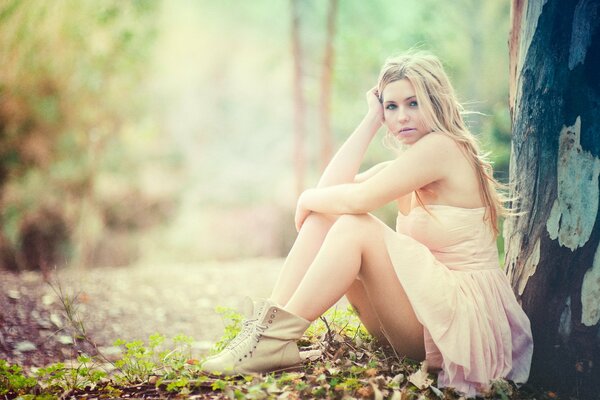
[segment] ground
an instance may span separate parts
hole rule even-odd
[[[224,322],[215,309],[218,305],[243,310],[245,296],[258,297],[268,296],[281,268],[282,260],[256,259],[225,262],[209,262],[201,264],[152,266],[144,265],[120,268],[97,268],[85,270],[68,269],[54,272],[51,280],[55,289],[59,284],[65,294],[77,296],[78,311],[90,336],[105,354],[115,356],[118,349],[111,345],[119,338],[128,341],[138,339],[146,340],[151,334],[158,332],[169,338],[182,334],[194,338],[193,352],[199,357],[206,353],[223,332]],[[26,367],[47,365],[59,361],[71,359],[77,355],[61,303],[54,289],[36,272],[12,273],[0,268],[0,358]],[[90,348],[83,346],[84,350],[92,352]]]

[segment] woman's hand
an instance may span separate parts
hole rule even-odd
[[[366,98],[368,106],[368,114],[377,117],[377,121],[383,122],[384,117],[383,108],[380,95],[378,92],[377,87],[372,87],[366,94]]]
[[[304,206],[304,198],[306,191],[300,195],[298,200],[295,215],[295,225],[297,232],[299,232],[306,218],[310,215],[312,211],[308,209]]]

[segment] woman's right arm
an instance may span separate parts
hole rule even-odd
[[[354,182],[356,174],[357,175],[365,153],[370,143],[380,127],[383,120],[383,110],[377,93],[375,89],[370,89],[366,95],[369,109],[366,115],[356,129],[343,144],[329,163],[322,175],[317,186],[319,188],[340,184]]]
[[[387,161],[375,165],[367,170],[357,175],[354,180],[354,183],[360,183],[365,181],[375,175],[379,172],[384,169],[394,161]],[[412,192],[396,199],[397,206],[400,212],[404,214],[410,213],[413,194]]]
[[[386,161],[375,165],[363,172],[356,175],[353,181],[355,183],[359,183],[364,181],[368,179],[376,174],[383,169],[393,161]]]

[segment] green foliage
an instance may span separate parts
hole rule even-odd
[[[143,107],[138,87],[154,36],[155,2],[132,0],[42,2],[18,1],[4,1],[0,7],[0,62],[3,66],[0,76],[0,196],[9,212],[1,214],[0,235],[8,238],[15,251],[31,252],[24,243],[24,222],[36,227],[44,223],[39,211],[50,210],[68,227],[68,234],[55,243],[31,244],[36,247],[59,249],[62,257],[89,263],[93,246],[97,244],[110,218],[110,208],[101,201],[106,198],[119,202],[112,192],[108,197],[97,184],[107,173],[107,158],[122,147],[125,128],[136,126]],[[35,262],[16,256],[21,268],[38,268]],[[121,171],[136,172],[132,163],[121,157]],[[49,268],[65,262],[49,259]]]
[[[213,355],[223,350],[228,343],[239,333],[243,319],[243,315],[231,308],[221,306],[217,306],[215,310],[221,317],[225,326],[223,336],[216,342],[211,351]]]
[[[63,363],[56,363],[44,368],[37,369],[36,375],[42,387],[52,392],[67,392],[77,390],[94,389],[102,379],[106,377],[106,372],[96,368],[94,359],[87,355],[81,354],[77,359],[77,363],[73,366],[68,367]]]
[[[0,359],[0,394],[20,395],[24,398],[56,397],[62,396],[112,398],[133,397],[185,397],[189,395],[221,395],[236,399],[262,399],[279,397],[337,399],[348,397],[357,398],[380,398],[459,399],[459,394],[449,389],[442,391],[435,387],[435,377],[426,373],[419,364],[407,359],[400,359],[387,348],[376,343],[365,332],[352,309],[342,310],[332,309],[308,331],[303,340],[305,346],[318,347],[324,351],[321,359],[305,364],[296,371],[236,377],[207,375],[200,370],[198,361],[191,358],[191,338],[177,335],[169,344],[161,334],[151,335],[146,342],[138,340],[127,342],[119,340],[115,343],[123,349],[122,358],[114,364],[118,368],[107,377],[91,357],[81,355],[73,366],[57,363],[37,371],[37,380],[27,377],[18,366],[10,366]],[[494,381],[485,399],[527,399],[533,397],[523,396],[507,381]],[[239,315],[228,308],[218,308],[232,326],[226,335],[230,335],[239,323]],[[230,339],[222,338],[220,342],[225,343]]]
[[[161,358],[162,354],[158,353],[158,348],[163,344],[165,337],[159,334],[154,334],[149,337],[147,346],[142,340],[135,340],[130,342],[126,342],[120,339],[114,342],[114,346],[119,346],[124,350],[122,358],[115,362],[115,366],[122,372],[122,377],[124,381],[133,384],[147,381],[149,377],[153,374],[156,369],[162,366],[162,362]]]
[[[309,338],[313,337],[318,338],[324,335],[330,335],[333,339],[333,335],[346,336],[359,343],[368,343],[372,341],[372,337],[361,322],[352,306],[348,305],[345,309],[332,308],[325,313],[322,317],[310,326],[305,335]]]
[[[23,374],[22,368],[17,365],[10,365],[4,360],[0,359],[0,395],[5,395],[10,394],[21,395],[26,393],[31,389],[36,386],[36,380]]]

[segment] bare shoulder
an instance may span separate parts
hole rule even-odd
[[[413,145],[414,148],[427,153],[431,158],[442,157],[448,157],[452,158],[460,155],[460,149],[458,143],[448,135],[440,132],[432,132],[424,136]]]

